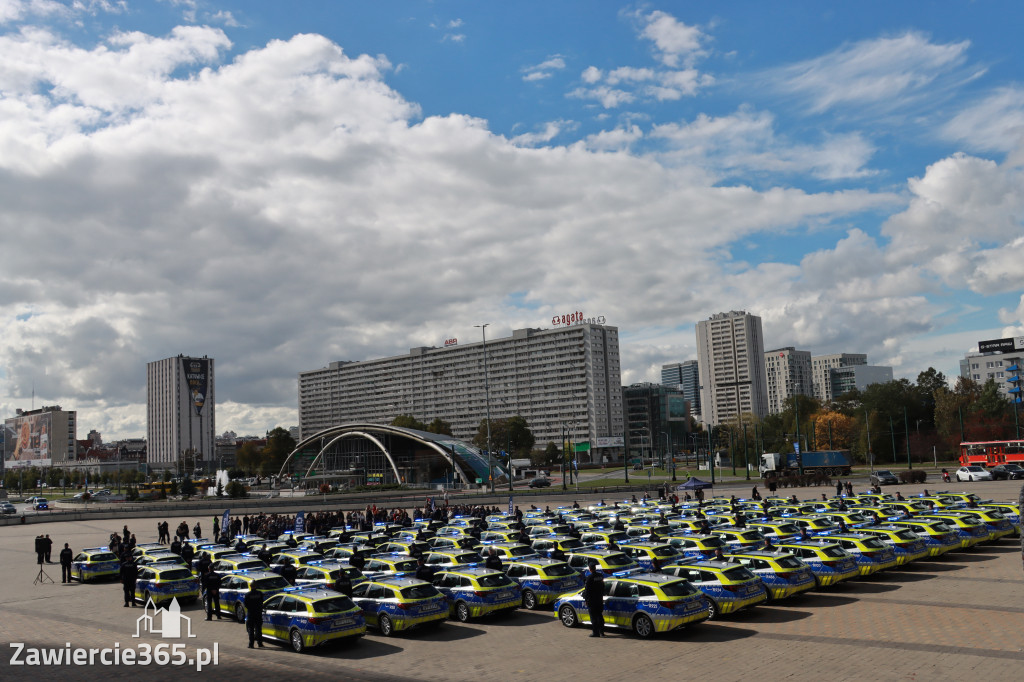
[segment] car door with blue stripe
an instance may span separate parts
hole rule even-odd
[[[284,601],[286,595],[275,595],[266,601],[264,607],[262,629],[263,633],[279,639],[284,639],[288,636],[286,633],[282,635],[282,625],[286,618]]]
[[[367,583],[364,583],[353,589],[353,600],[363,611],[367,624],[373,626],[377,626],[379,613],[381,607],[378,600],[384,595],[384,587]]]
[[[637,585],[621,581],[611,580],[605,582],[605,596],[604,600],[606,621],[611,624],[628,627],[631,622],[632,616],[636,609],[636,605],[639,597]]]

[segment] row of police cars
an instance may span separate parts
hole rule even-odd
[[[380,523],[370,532],[338,527],[321,536],[290,532],[272,542],[254,534],[236,537],[231,547],[193,539],[195,558],[190,563],[161,544],[140,544],[133,550],[139,569],[134,598],[141,603],[193,602],[202,597],[198,577],[200,561],[208,561],[220,574],[220,613],[245,622],[244,596],[255,586],[264,596],[263,636],[288,645],[298,652],[339,640],[362,636],[370,628],[385,636],[454,619],[464,621],[528,609],[549,609],[567,628],[590,622],[590,615],[581,591],[592,561],[603,571],[605,626],[628,629],[642,638],[851,580],[1021,533],[1018,505],[984,501],[969,493],[941,492],[902,499],[888,494],[865,494],[803,502],[780,497],[761,501],[714,498],[700,505],[634,502],[527,511],[520,522],[515,516],[455,517],[445,523],[417,519],[411,527]],[[105,548],[85,549],[74,557],[71,575],[82,582],[119,574],[118,558]],[[501,570],[485,567],[484,555],[493,549],[502,559]],[[429,581],[416,578],[420,556],[430,570]]]

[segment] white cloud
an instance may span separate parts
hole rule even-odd
[[[908,32],[898,36],[866,40],[843,46],[827,54],[762,74],[764,78],[780,91],[792,93],[806,100],[810,111],[817,113],[843,106],[867,106],[890,110],[922,97],[933,98],[954,84],[958,84],[977,75],[963,70],[970,41],[942,44],[936,44],[920,33]]]
[[[632,102],[636,99],[633,94],[624,90],[605,86],[600,86],[591,88],[577,88],[569,92],[567,96],[573,98],[598,101],[605,109],[615,108],[623,104]]]
[[[774,130],[774,118],[770,113],[742,107],[733,114],[716,117],[700,114],[692,122],[656,125],[651,133],[653,137],[667,140],[670,146],[663,156],[675,162],[697,163],[726,172],[743,171],[809,173],[821,179],[834,180],[870,175],[864,167],[874,153],[875,147],[857,133],[827,136],[819,146],[793,142],[777,136]]]
[[[221,23],[229,27],[240,27],[240,24],[234,16],[232,12],[225,10],[221,10],[214,13],[211,18],[214,22]]]
[[[660,11],[654,11],[646,15],[637,14],[643,25],[640,33],[643,38],[650,40],[654,43],[660,61],[669,68],[677,68],[681,65],[690,65],[697,58],[705,55],[702,44],[706,37],[698,28],[686,25],[667,13]]]
[[[566,130],[574,129],[577,125],[571,121],[558,120],[558,121],[548,121],[540,131],[525,133],[516,136],[511,139],[513,143],[523,146],[533,146],[549,142],[560,134]]]
[[[442,42],[448,42],[461,43],[465,41],[466,35],[459,33],[447,33],[442,37]]]
[[[528,82],[546,79],[552,76],[554,71],[563,70],[566,66],[563,56],[555,55],[538,64],[523,69],[524,73],[523,80]]]
[[[590,66],[581,73],[581,78],[585,83],[592,84],[599,82],[603,76],[603,72],[595,66]]]
[[[1024,88],[1017,86],[1009,86],[998,90],[980,102],[967,107],[949,121],[942,129],[943,134],[949,139],[965,143],[972,149],[987,151],[1008,151],[1024,148]]]

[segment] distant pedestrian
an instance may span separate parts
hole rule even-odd
[[[73,553],[66,542],[59,556],[60,563],[62,571],[62,583],[71,583],[71,566],[73,557]]]
[[[43,564],[45,560],[45,554],[44,535],[38,535],[35,540],[35,549],[37,556],[37,564]]]
[[[120,578],[122,585],[124,597],[124,607],[135,607],[135,588],[138,575],[138,567],[130,557],[122,563],[120,570]]]
[[[591,637],[604,637],[604,618],[603,614],[604,604],[603,600],[604,594],[604,578],[597,561],[592,559],[588,564],[590,572],[586,579],[583,594],[584,600],[587,606],[592,626],[592,632]]]
[[[220,601],[219,592],[221,576],[214,570],[212,566],[208,566],[202,580],[206,594],[205,598],[207,615],[206,620],[211,620],[214,613],[216,613],[218,619],[222,618],[220,611]]]
[[[837,479],[836,486],[836,494],[837,496],[841,496],[843,492],[844,487],[842,481],[839,479]]]
[[[44,545],[45,561],[49,564],[53,563],[51,560],[51,554],[53,542],[47,533],[44,539]]]

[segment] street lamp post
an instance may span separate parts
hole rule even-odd
[[[484,376],[485,384],[485,407],[486,429],[486,445],[488,460],[488,484],[491,493],[495,493],[494,484],[491,444],[490,416],[489,409],[489,391],[488,368],[486,346],[486,328],[490,323],[485,323],[481,325],[474,325],[474,327],[481,328],[483,341]]]
[[[623,452],[624,476],[624,481],[627,485],[629,482],[629,474],[628,465],[629,455],[628,457],[629,449],[629,434],[627,430],[623,434],[624,445]]]

